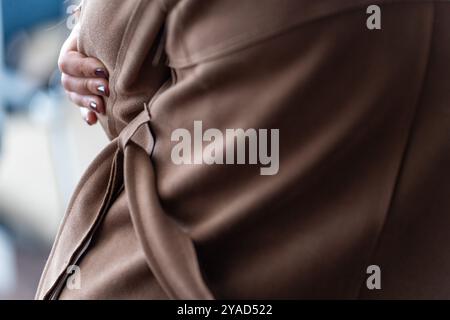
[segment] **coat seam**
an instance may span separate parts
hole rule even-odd
[[[117,135],[117,124],[114,118],[114,107],[117,101],[117,86],[119,77],[121,73],[122,67],[121,63],[124,58],[124,51],[128,46],[131,41],[130,31],[135,27],[137,23],[137,19],[135,19],[138,13],[142,14],[142,10],[139,10],[144,0],[139,0],[133,10],[133,12],[129,18],[127,24],[125,31],[123,35],[115,61],[114,66],[117,71],[114,72],[115,76],[113,80],[113,87],[114,97],[109,107],[110,107],[111,118],[108,121],[108,125],[111,126],[110,130],[113,135]]]
[[[180,39],[183,52],[186,57],[177,57],[171,56],[169,66],[175,68],[187,68],[205,62],[217,60],[231,54],[236,53],[259,44],[270,39],[292,31],[296,29],[315,22],[353,12],[360,10],[365,7],[368,3],[359,3],[359,4],[347,7],[337,11],[332,11],[326,12],[322,15],[306,18],[305,20],[299,19],[289,23],[281,23],[268,27],[263,31],[260,30],[236,35],[208,48],[203,49],[196,53],[192,53],[185,45],[184,39]],[[434,0],[408,0],[404,2],[392,0],[375,0],[374,3],[381,5],[413,3],[432,3]]]

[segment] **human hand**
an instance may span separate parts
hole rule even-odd
[[[79,33],[79,27],[77,24],[62,47],[58,61],[58,66],[62,74],[61,81],[68,97],[72,102],[79,106],[84,119],[90,126],[98,122],[97,114],[104,114],[106,110],[103,97],[109,96],[109,90],[108,73],[106,68],[100,60],[86,56],[77,51],[77,41]]]

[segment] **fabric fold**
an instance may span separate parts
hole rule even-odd
[[[204,281],[199,266],[194,245],[188,234],[162,209],[156,190],[154,169],[150,158],[154,145],[154,139],[149,126],[150,119],[147,110],[143,110],[122,132],[116,142],[116,151],[110,154],[110,166],[108,183],[105,185],[104,198],[88,234],[76,249],[74,255],[66,261],[66,266],[77,264],[89,246],[97,228],[106,214],[110,206],[123,188],[127,191],[131,217],[138,239],[145,253],[149,267],[160,284],[169,297],[175,299],[212,299],[213,296]],[[62,267],[57,278],[39,296],[45,299],[56,299],[64,286],[68,276]],[[76,197],[74,206],[86,200],[86,195]]]
[[[188,234],[165,212],[161,205],[156,188],[154,168],[150,156],[154,146],[154,139],[149,126],[150,117],[145,109],[122,133],[119,141],[124,153],[124,165],[125,187],[127,192],[131,217],[136,233],[145,253],[149,266],[162,287],[172,299],[212,299],[213,296],[203,280],[193,243]]]

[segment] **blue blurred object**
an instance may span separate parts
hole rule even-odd
[[[50,21],[64,20],[65,10],[68,5],[70,5],[70,1],[64,0],[0,0],[0,149],[1,145],[2,130],[4,126],[4,115],[6,110],[17,111],[23,110],[26,106],[25,102],[31,97],[37,88],[30,83],[29,79],[21,78],[15,71],[13,65],[9,65],[6,60],[5,53],[8,47],[16,35],[30,31],[38,25]],[[18,52],[14,52],[14,56],[18,56]]]
[[[40,23],[45,21],[54,20],[60,18],[64,15],[65,1],[63,0],[2,0],[3,21],[4,41],[5,46],[7,46],[16,32],[26,31]]]
[[[3,143],[2,139],[3,133],[3,129],[5,118],[5,116],[3,108],[0,105],[0,156],[2,152]]]
[[[4,33],[3,28],[4,30],[3,21],[3,2],[4,1],[0,0],[0,76],[2,76],[4,72],[4,47],[5,49],[4,42]],[[0,155],[1,155],[3,131],[4,123],[4,102],[5,104],[3,89],[0,89]]]

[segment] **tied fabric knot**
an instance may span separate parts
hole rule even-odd
[[[148,111],[144,110],[131,122],[128,125],[120,134],[118,139],[118,143],[119,149],[123,152],[129,142],[133,142],[144,150],[150,156],[152,154],[155,142],[154,138],[149,126],[150,118]]]
[[[72,223],[67,220],[61,231],[57,241],[63,249],[63,253],[57,252],[65,259],[63,264],[58,257],[55,263],[54,251],[51,255],[46,272],[51,275],[43,283],[37,296],[46,299],[57,299],[61,293],[67,280],[66,270],[68,265],[76,265],[88,251],[93,238],[98,228],[107,214],[109,209],[120,194],[125,190],[127,198],[129,211],[135,232],[145,254],[148,265],[161,287],[171,299],[213,299],[213,296],[203,279],[193,241],[177,222],[165,212],[160,202],[156,186],[155,171],[150,157],[156,143],[150,128],[150,118],[148,110],[144,110],[127,126],[105,151],[104,155],[100,155],[94,162],[79,186],[79,193],[74,195],[73,204],[69,207],[68,220],[83,212],[78,212],[79,204],[84,202],[91,192],[83,192],[83,188],[89,189],[89,180],[105,179],[102,200],[97,207],[95,214],[91,213],[89,228],[85,235],[74,234],[71,228],[66,227]],[[109,169],[105,168],[105,163],[109,165]],[[58,252],[58,246],[53,250]],[[78,244],[66,243],[70,241]],[[99,172],[99,168],[104,168]]]
[[[160,285],[169,297],[173,299],[213,299],[213,296],[203,279],[194,245],[189,235],[183,230],[179,224],[164,211],[157,193],[155,171],[150,157],[156,144],[150,128],[150,118],[148,110],[144,110],[121,132],[118,143],[124,157],[124,183],[127,194],[131,218],[139,240],[147,259],[149,266]]]

